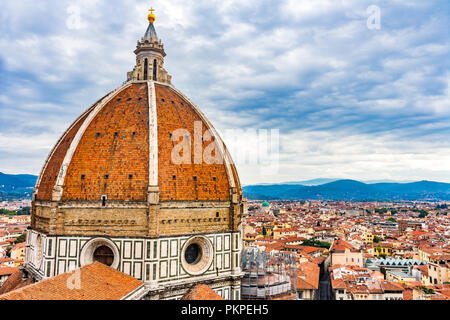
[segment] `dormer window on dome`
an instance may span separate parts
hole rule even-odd
[[[148,17],[149,25],[143,37],[137,42],[137,46],[134,52],[136,55],[136,65],[131,72],[127,72],[127,81],[155,81],[171,84],[171,77],[163,67],[166,54],[164,50],[164,45],[158,37],[153,23],[156,18],[153,13],[154,9],[152,8]]]

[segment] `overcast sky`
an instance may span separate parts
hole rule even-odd
[[[166,49],[165,69],[173,76],[173,84],[193,100],[225,137],[226,143],[234,153],[255,147],[243,133],[240,139],[226,139],[228,129],[279,129],[279,170],[268,170],[260,160],[257,164],[237,163],[242,184],[294,181],[323,177],[368,180],[430,180],[450,182],[450,36],[450,5],[448,0],[391,0],[387,1],[343,0],[256,0],[195,0],[131,1],[81,0],[66,1],[4,0],[0,14],[0,172],[38,174],[50,150],[67,127],[87,108],[110,90],[120,86],[135,63],[134,50],[138,39],[142,37],[148,24],[146,18],[150,4],[156,9],[156,30]],[[376,11],[371,5],[380,10],[380,23],[377,29]]]

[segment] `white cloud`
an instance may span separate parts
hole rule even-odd
[[[450,174],[448,170],[448,163],[450,163],[450,143],[439,141],[430,142],[412,141],[398,141],[397,135],[385,135],[376,137],[365,135],[350,135],[346,132],[311,132],[297,131],[283,137],[281,143],[283,149],[279,157],[283,162],[277,175],[264,175],[259,179],[255,179],[257,172],[264,166],[253,166],[237,164],[242,180],[249,184],[259,182],[272,182],[289,181],[322,177],[351,178],[363,180],[375,180],[384,179],[403,180],[407,178],[413,180],[427,179],[441,181],[450,181]],[[232,144],[241,144],[243,141],[233,141]],[[299,173],[293,177],[293,171]]]
[[[166,68],[173,77],[173,83],[196,102],[218,129],[237,128],[278,128],[281,135],[280,176],[261,176],[259,166],[239,166],[242,183],[287,181],[328,176],[363,179],[421,179],[450,180],[448,166],[449,161],[448,124],[450,113],[448,46],[448,33],[442,32],[449,20],[436,1],[376,1],[382,10],[381,30],[367,30],[366,9],[374,1],[302,0],[273,1],[267,0],[164,1],[151,3],[156,9],[156,29],[166,46]],[[37,173],[51,147],[69,124],[100,97],[120,84],[136,62],[132,50],[147,27],[148,2],[143,1],[125,2],[111,1],[38,1],[6,1],[0,16],[0,69],[5,77],[0,95],[0,171]],[[67,29],[68,6],[79,6],[82,28]],[[245,141],[225,141],[230,144],[241,143],[244,148],[252,147]]]

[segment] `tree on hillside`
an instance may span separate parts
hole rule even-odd
[[[11,246],[7,246],[5,252],[6,252],[6,256],[9,257],[10,257],[10,252],[12,248]]]
[[[386,269],[384,267],[380,267],[380,272],[384,275],[384,279],[386,279]]]
[[[15,244],[22,243],[26,241],[26,233],[22,233],[14,242]]]
[[[421,210],[419,216],[417,217],[421,218],[425,218],[428,214],[428,212],[424,210]]]
[[[393,208],[391,208],[389,209],[392,215],[394,215],[398,213],[397,209]]]
[[[16,212],[10,210],[4,209],[0,209],[0,214],[5,215],[10,215]]]
[[[17,211],[17,215],[30,215],[31,213],[31,208],[29,207],[25,207],[21,208],[21,209]]]
[[[330,248],[331,244],[327,242],[322,242],[316,239],[307,239],[302,241],[302,245],[307,246],[311,246],[315,247],[326,248],[326,249]]]

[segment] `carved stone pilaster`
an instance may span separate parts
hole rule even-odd
[[[56,201],[52,201],[50,205],[49,217],[48,224],[48,228],[49,234],[57,234],[58,230],[57,226],[58,214],[58,204]]]
[[[159,187],[157,186],[150,186],[148,187],[147,200],[149,205],[155,205],[159,204]]]
[[[159,186],[149,186],[148,189],[147,200],[148,206],[148,234],[150,237],[154,237],[158,236],[159,232],[159,213],[160,209],[159,198]]]

